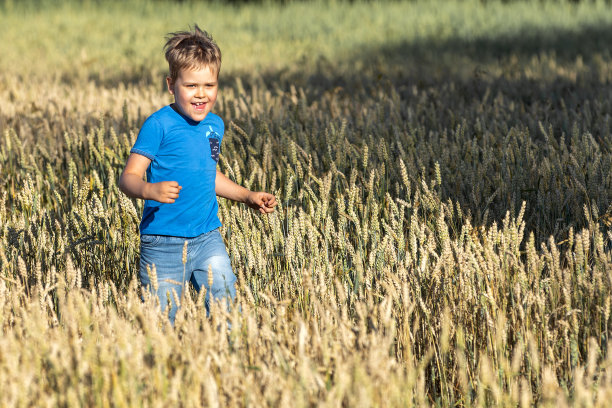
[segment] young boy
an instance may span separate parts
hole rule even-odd
[[[180,299],[185,282],[191,281],[198,291],[204,286],[206,290],[206,308],[214,300],[234,300],[236,275],[232,271],[229,257],[218,229],[220,225],[216,195],[244,203],[263,214],[272,213],[277,203],[274,195],[264,192],[252,192],[234,183],[217,169],[221,142],[224,132],[224,123],[220,117],[211,112],[217,98],[221,52],[210,36],[196,26],[192,32],[169,33],[165,47],[165,56],[169,65],[169,75],[166,79],[168,90],[174,97],[174,102],[151,115],[142,126],[119,181],[120,190],[130,197],[144,199],[145,203],[140,228],[141,238],[140,279],[143,286],[157,293],[163,311],[170,302],[169,320],[174,323],[177,307],[176,299]],[[147,268],[156,267],[157,284],[151,282]],[[212,287],[209,287],[208,267],[212,269]],[[186,240],[187,257],[182,258]],[[142,180],[146,170],[147,180]]]

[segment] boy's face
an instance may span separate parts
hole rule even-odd
[[[209,66],[206,66],[192,70],[180,70],[179,74],[174,83],[169,76],[167,80],[168,91],[174,96],[176,105],[184,115],[197,122],[202,121],[212,109],[217,98],[218,86],[218,76],[216,72],[211,70]]]

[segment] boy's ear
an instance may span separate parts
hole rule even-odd
[[[174,95],[173,85],[174,85],[171,77],[169,76],[166,77],[167,87],[170,94]]]

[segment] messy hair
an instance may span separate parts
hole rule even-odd
[[[166,36],[165,53],[165,57],[169,65],[169,71],[170,77],[173,82],[177,79],[179,72],[183,69],[191,70],[207,66],[218,75],[221,64],[221,51],[210,35],[195,25],[193,31],[186,31],[171,33]]]

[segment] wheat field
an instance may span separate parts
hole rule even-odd
[[[612,397],[612,349],[609,343],[612,276],[612,29],[612,12],[605,2],[490,1],[338,2],[232,5],[144,0],[124,3],[34,1],[26,4],[3,0],[0,9],[0,227],[0,406],[358,406],[605,406]],[[116,185],[139,128],[149,114],[171,101],[163,86],[166,67],[162,52],[164,35],[195,23],[211,32],[224,53],[216,111],[227,123],[219,169],[242,186],[274,193],[279,201],[276,213],[264,217],[235,202],[219,199],[222,231],[237,278],[238,299],[230,313],[215,307],[207,319],[202,293],[189,292],[182,300],[174,328],[138,283],[140,201],[126,198]]]

